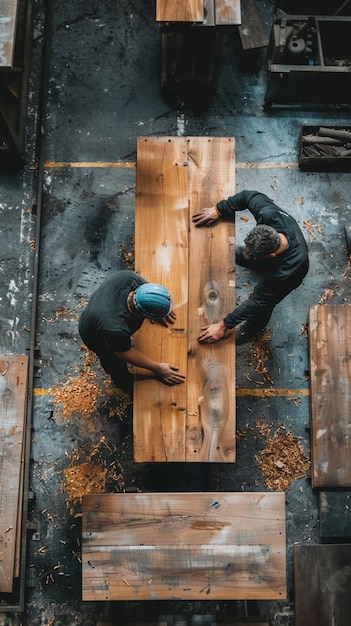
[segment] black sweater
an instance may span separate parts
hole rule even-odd
[[[271,260],[271,270],[256,286],[251,296],[223,319],[227,328],[232,328],[241,322],[246,320],[258,322],[260,318],[267,319],[275,306],[289,293],[300,285],[308,271],[309,265],[307,245],[303,235],[296,221],[293,217],[273,203],[266,195],[257,191],[242,191],[217,204],[218,211],[224,217],[234,216],[235,212],[247,209],[253,214],[257,223],[272,226],[277,232],[285,234],[288,241],[288,247],[280,254]]]

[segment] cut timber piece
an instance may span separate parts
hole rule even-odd
[[[0,356],[0,427],[1,437],[0,441],[1,479],[0,526],[0,551],[1,555],[0,566],[0,593],[11,593],[13,589],[13,581],[16,565],[15,560],[18,556],[18,525],[21,521],[22,505],[20,496],[22,492],[21,486],[23,455],[22,456],[25,428],[28,367],[28,356]]]
[[[188,189],[187,138],[176,137],[168,140],[161,137],[138,138],[137,155],[135,226],[135,269],[150,282],[164,284],[172,294],[174,311],[176,315],[175,323],[167,328],[158,323],[152,324],[147,319],[135,337],[135,346],[142,352],[158,362],[167,362],[178,367],[181,373],[186,374],[187,366],[188,232]],[[186,384],[169,387],[156,381],[136,377],[133,408],[134,446],[134,456],[136,461],[185,461]]]
[[[285,497],[283,493],[208,493],[98,494],[82,496],[82,566],[83,576],[82,597],[84,601],[181,599],[179,600],[284,599],[286,595]]]
[[[351,383],[351,305],[316,305],[310,307],[309,318],[310,378],[311,401],[312,484],[314,488],[330,488],[351,487],[351,459],[349,448],[351,421],[350,387]]]
[[[224,25],[239,25],[241,22],[241,6],[240,1],[245,2],[245,0],[215,0],[215,20],[217,26]]]
[[[186,376],[186,383],[169,388],[154,380],[143,377],[136,371],[133,409],[134,457],[137,462],[168,461],[235,462],[235,356],[234,333],[228,333],[226,339],[213,345],[200,345],[197,340],[202,326],[219,321],[234,307],[234,224],[223,221],[212,228],[194,228],[190,217],[203,206],[209,206],[224,197],[232,194],[235,182],[234,138],[219,138],[148,137],[138,139],[137,150],[136,200],[135,217],[135,269],[149,281],[162,283],[171,291],[176,321],[168,327],[146,321],[135,336],[135,347],[155,361],[172,363]]]
[[[204,19],[204,0],[187,0],[185,3],[184,0],[156,0],[156,22],[202,22]]]
[[[14,55],[16,34],[16,29],[18,6],[18,0],[0,0],[0,67],[12,67]]]
[[[186,447],[186,459],[190,461],[235,462],[235,351],[233,345],[233,333],[228,332],[224,340],[211,344],[200,344],[197,339],[201,327],[221,321],[235,306],[235,243],[233,222],[224,221],[211,227],[197,228],[191,227],[189,238],[189,280],[188,381]],[[189,196],[190,218],[202,208],[215,205],[218,199],[231,195],[235,174],[234,141],[229,138],[194,137],[189,139],[188,152]]]
[[[244,50],[266,47],[268,44],[268,35],[265,34],[259,12],[257,5],[256,0],[241,0],[241,25],[238,27],[242,45]]]
[[[338,545],[310,545],[306,546],[298,545],[293,546],[294,563],[295,613],[295,626],[343,626],[350,623],[351,605],[351,545],[336,544]]]
[[[322,491],[319,495],[319,502],[320,536],[328,538],[351,538],[351,491]]]

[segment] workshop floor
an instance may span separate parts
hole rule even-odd
[[[0,614],[0,625],[93,626],[101,615],[120,624],[125,620],[157,620],[160,615],[182,615],[189,625],[196,615],[213,614],[218,620],[241,621],[259,619],[278,626],[294,623],[292,549],[294,543],[318,543],[318,494],[312,490],[309,475],[291,482],[286,488],[288,598],[281,602],[189,602],[81,603],[81,494],[97,485],[110,492],[137,489],[144,491],[257,491],[269,489],[256,458],[267,445],[267,434],[291,432],[309,457],[309,399],[307,319],[309,306],[320,302],[341,303],[351,302],[350,277],[344,231],[351,208],[351,179],[347,173],[302,173],[297,166],[299,130],[302,124],[349,124],[349,110],[345,107],[275,106],[269,114],[262,109],[266,85],[266,50],[242,52],[237,33],[226,34],[218,86],[211,105],[200,113],[165,103],[160,94],[159,61],[159,36],[154,17],[154,0],[63,0],[47,3],[46,12],[53,25],[45,32],[45,1],[34,2],[33,65],[30,93],[26,163],[22,171],[12,174],[0,173],[1,190],[0,217],[1,222],[0,349],[3,354],[29,353],[33,295],[37,309],[36,364],[33,395],[30,490],[33,495],[30,510],[31,531],[28,541],[26,612],[22,615]],[[137,464],[133,462],[131,407],[112,391],[105,376],[94,363],[90,366],[78,335],[77,318],[93,290],[113,271],[132,264],[133,246],[136,139],[140,134],[234,136],[236,141],[236,189],[260,189],[296,217],[305,234],[311,255],[311,269],[302,286],[276,307],[265,340],[237,347],[237,370],[232,379],[237,386],[237,461],[234,465],[172,464]],[[236,294],[242,300],[257,278],[238,267]],[[270,30],[273,2],[259,1],[265,29]],[[254,223],[250,216],[249,222],[237,219],[237,242]],[[77,405],[71,389],[92,394]],[[40,242],[36,239],[36,213],[42,218]],[[32,282],[37,263],[35,252],[39,252],[39,281]],[[99,390],[93,398],[94,384]]]

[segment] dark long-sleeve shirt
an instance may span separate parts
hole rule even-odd
[[[246,321],[258,322],[262,319],[266,322],[274,308],[283,298],[300,285],[308,271],[309,263],[307,245],[301,230],[294,218],[278,206],[264,194],[257,191],[242,191],[217,204],[218,211],[224,217],[234,216],[235,212],[248,209],[255,218],[257,223],[271,226],[279,233],[283,233],[288,241],[287,248],[280,254],[269,259],[270,273],[265,275],[257,284],[251,296],[223,319],[227,328],[232,328],[241,322]],[[260,271],[260,260],[256,268]]]

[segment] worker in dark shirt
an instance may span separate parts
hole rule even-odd
[[[258,282],[252,294],[221,321],[210,325],[202,330],[198,338],[199,342],[210,343],[222,338],[228,330],[238,326],[237,343],[243,342],[253,337],[266,326],[276,305],[301,284],[308,271],[309,263],[307,245],[302,233],[295,219],[285,211],[280,208],[264,194],[257,191],[244,191],[219,202],[214,207],[204,208],[192,217],[195,226],[212,226],[222,217],[226,218],[234,216],[236,211],[249,210],[255,218],[257,223],[244,240],[245,246],[236,250],[236,261],[238,265],[250,268],[263,275],[262,280]]]
[[[79,332],[83,341],[88,348],[98,355],[103,368],[112,378],[116,386],[131,394],[133,389],[133,377],[128,368],[128,364],[144,368],[151,371],[156,379],[169,386],[184,383],[185,377],[179,373],[176,366],[165,363],[158,363],[149,358],[132,346],[132,336],[141,326],[145,318],[162,321],[166,325],[173,323],[175,316],[172,310],[172,303],[170,293],[161,285],[148,282],[138,274],[130,270],[124,270],[116,273],[106,280],[92,295],[86,308],[81,315],[79,322]]]

